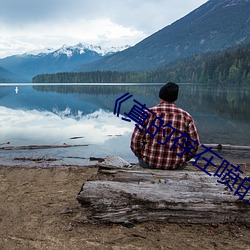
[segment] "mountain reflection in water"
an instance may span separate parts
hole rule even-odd
[[[113,114],[116,99],[127,93],[133,94],[132,98],[121,104],[121,114],[128,113],[134,104],[134,99],[149,107],[158,104],[158,92],[162,84],[146,85],[135,85],[131,84],[117,85],[88,85],[84,84],[42,85],[26,86],[19,84],[17,94],[15,90],[16,86],[0,86],[0,143],[9,142],[11,146],[26,145],[76,144],[86,144],[90,146],[77,148],[21,151],[21,152],[0,151],[1,164],[22,164],[13,160],[18,155],[30,157],[46,156],[61,159],[53,163],[54,165],[71,164],[83,165],[87,163],[82,159],[91,157],[99,157],[114,154],[118,155],[129,161],[133,162],[137,160],[130,151],[130,138],[134,124],[122,120]],[[198,128],[202,143],[216,143],[238,145],[250,145],[250,134],[249,129],[250,117],[249,106],[250,108],[249,88],[220,87],[191,84],[181,84],[177,104],[194,116]],[[236,159],[250,159],[249,152],[229,152],[226,156]]]

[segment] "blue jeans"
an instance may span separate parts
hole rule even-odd
[[[150,166],[146,163],[140,158],[138,158],[139,162],[139,164],[142,168],[149,169],[157,169]],[[184,163],[183,165],[178,167],[174,169],[166,169],[169,170],[182,170],[186,168],[188,164],[189,163],[185,162]]]

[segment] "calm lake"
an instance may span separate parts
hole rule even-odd
[[[130,162],[138,162],[130,150],[130,138],[135,122],[128,122],[121,119],[124,112],[129,112],[135,103],[134,99],[150,108],[158,103],[158,95],[159,89],[163,84],[73,84],[46,84],[42,85],[20,84],[0,84],[0,147],[35,145],[86,145],[78,147],[47,149],[21,150],[0,150],[0,165],[28,165],[37,164],[31,160],[40,158],[40,164],[46,166],[57,166],[73,164],[77,165],[96,164],[89,161],[89,157],[104,157],[108,155],[117,155]],[[238,145],[250,145],[250,87],[217,87],[212,85],[190,84],[180,84],[179,98],[176,104],[190,113],[195,119],[202,143],[210,143]],[[229,151],[218,153],[228,160],[238,162],[250,162],[250,151]],[[120,116],[113,115],[116,100],[127,93],[131,93],[132,97],[121,104]]]

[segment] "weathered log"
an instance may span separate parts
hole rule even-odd
[[[15,157],[14,160],[17,161],[29,161],[38,162],[36,163],[41,162],[49,162],[55,161],[59,160],[55,158],[50,158],[40,157],[36,158],[24,157]]]
[[[243,200],[228,189],[226,185],[218,183],[216,177],[208,175],[201,171],[191,171],[187,170],[177,171],[151,170],[142,170],[141,168],[123,169],[112,169],[102,166],[98,170],[82,187],[76,198],[85,210],[86,220],[91,223],[95,223],[99,222],[106,223],[122,223],[128,221],[136,222],[155,221],[181,223],[223,223],[236,222],[250,225],[250,206]],[[248,193],[244,199],[249,200],[250,196]],[[235,190],[239,183],[233,186]]]
[[[105,157],[102,162],[96,165],[104,168],[126,168],[124,169],[132,167],[131,166],[131,164],[120,157],[118,156],[113,155]]]
[[[205,146],[209,148],[210,146],[212,149],[223,150],[250,150],[250,146],[233,145],[227,144],[202,144]]]
[[[64,144],[62,145],[35,145],[19,146],[12,146],[4,147],[0,147],[0,150],[25,150],[42,149],[59,148],[63,148],[76,147],[89,146],[86,144],[74,145]]]

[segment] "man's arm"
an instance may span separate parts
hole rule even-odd
[[[194,121],[193,118],[192,118],[188,126],[188,133],[189,139],[190,137],[193,141],[197,142],[195,143],[191,141],[190,142],[194,147],[194,149],[192,151],[193,155],[191,156],[190,154],[190,159],[187,160],[190,160],[197,152],[199,147],[200,141],[198,132]]]
[[[135,155],[136,157],[141,158],[141,151],[143,147],[143,138],[144,132],[142,128],[142,131],[139,130],[137,126],[139,125],[135,126],[131,139],[131,143],[130,147],[132,151]]]

